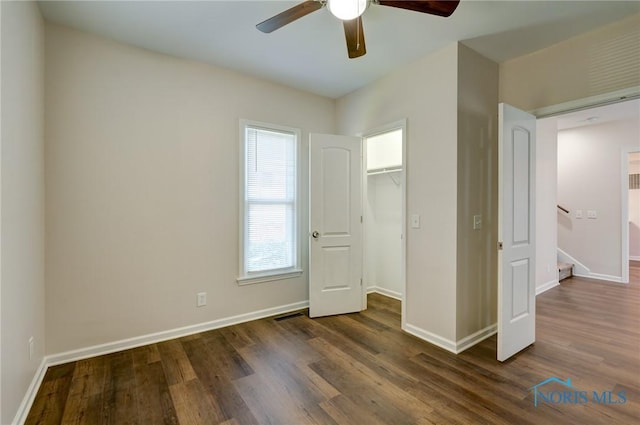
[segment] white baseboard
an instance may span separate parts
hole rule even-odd
[[[470,335],[456,342],[456,355],[462,352],[497,333],[497,324],[495,323]]]
[[[608,275],[604,274],[592,273],[585,274],[581,273],[574,273],[574,276],[593,279],[606,281],[618,283],[624,283],[621,277],[619,276]]]
[[[286,313],[306,308],[310,305],[307,300],[301,302],[270,308],[212,321],[155,333],[98,345],[51,355],[48,356],[48,366],[56,365],[120,351],[194,334],[272,316]]]
[[[13,422],[14,425],[22,425],[26,419],[48,367],[79,360],[138,347],[224,327],[308,308],[309,301],[300,302],[284,305],[198,324],[155,333],[79,349],[50,355],[44,357],[24,397]]]
[[[455,342],[410,324],[406,324],[403,330],[417,337],[446,350],[454,354],[458,354],[464,351],[497,333],[497,324],[493,324]]]
[[[369,286],[367,289],[367,293],[378,293],[385,296],[398,300],[402,301],[402,294],[398,292],[387,289],[377,286]]]
[[[555,279],[536,287],[535,294],[536,292],[536,296],[541,294],[542,293],[559,285],[559,280]]]
[[[18,409],[12,424],[21,425],[25,422],[32,405],[43,380],[48,366],[47,361],[47,357],[44,356],[36,372]]]
[[[455,342],[435,334],[413,325],[407,323],[405,326],[404,331],[417,337],[423,340],[446,350],[452,353],[456,354],[456,344]]]

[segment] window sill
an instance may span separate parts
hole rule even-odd
[[[284,272],[280,272],[272,274],[265,274],[259,275],[238,277],[237,282],[240,286],[280,280],[288,279],[298,277],[302,275],[303,271],[300,269],[295,269]]]

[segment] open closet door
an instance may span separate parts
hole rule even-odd
[[[310,200],[309,293],[310,317],[314,317],[355,312],[363,310],[362,263],[362,145],[361,138],[320,134],[310,134]]]
[[[506,104],[500,103],[499,108],[499,220],[498,239],[499,243],[498,290],[498,336],[497,359],[502,362],[535,342],[535,140],[536,118],[532,115]]]

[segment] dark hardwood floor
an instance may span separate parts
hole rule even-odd
[[[310,320],[305,314],[281,320],[270,318],[49,368],[26,422],[30,424],[320,424],[640,424],[640,264],[634,263],[629,286],[573,277],[537,297],[537,343],[503,364],[496,361],[496,336],[456,356],[400,331],[400,302],[375,294],[369,295],[369,309],[361,313]],[[534,394],[531,387],[550,377],[570,379],[575,391],[585,391],[589,402],[561,404],[546,401],[534,406]],[[625,404],[598,403],[592,399],[592,392],[612,391],[614,401],[621,390]],[[553,382],[551,400],[559,400],[566,388]]]

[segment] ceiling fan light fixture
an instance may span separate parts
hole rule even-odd
[[[328,0],[328,7],[331,13],[340,20],[352,20],[362,15],[368,6],[368,0]]]

